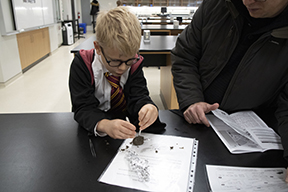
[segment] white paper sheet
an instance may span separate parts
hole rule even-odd
[[[284,180],[286,173],[286,168],[254,168],[238,167],[224,166],[206,165],[207,173],[211,189],[212,192],[288,192],[288,184]]]
[[[195,149],[195,139],[181,137],[143,133],[141,134],[145,139],[144,144],[140,146],[135,146],[131,144],[132,139],[128,139],[124,141],[114,159],[99,179],[100,182],[108,183],[108,184],[148,191],[182,192],[187,190],[188,182],[190,175],[190,170],[192,154]],[[129,168],[129,164],[125,157],[128,150],[133,150],[138,154],[140,158],[145,159],[149,161],[149,172],[150,176],[148,182],[140,182],[136,173]]]
[[[211,125],[214,130],[224,143],[231,153],[236,154],[242,153],[257,152],[263,152],[267,150],[283,150],[280,137],[273,129],[268,127],[261,118],[256,115],[253,111],[245,111],[229,114],[219,109],[215,109],[217,110],[212,111],[214,115],[207,115],[207,119],[208,119]]]

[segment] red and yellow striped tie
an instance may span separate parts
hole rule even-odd
[[[114,75],[109,75],[109,72],[107,72],[106,71],[105,76],[110,84],[111,86],[111,100],[110,102],[111,106],[110,110],[111,110],[114,112],[125,111],[126,109],[126,100],[123,91],[122,87],[120,85],[120,77],[112,76]]]

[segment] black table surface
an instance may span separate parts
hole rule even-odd
[[[33,113],[29,114],[0,114],[0,191],[10,192],[21,191],[37,192],[66,191],[99,191],[103,192],[107,191],[128,192],[138,190],[120,187],[98,182],[97,180],[116,154],[119,147],[123,140],[117,140],[107,137],[102,138],[98,137],[92,137],[92,141],[95,147],[97,157],[95,158],[91,155],[88,136],[86,131],[78,126],[78,125],[73,119],[73,113]],[[284,151],[267,151],[263,153],[256,153],[233,155],[229,152],[218,137],[213,130],[202,125],[190,125],[181,117],[175,114],[175,111],[164,110],[159,112],[161,121],[167,123],[166,130],[163,134],[195,138],[199,140],[199,144],[194,192],[204,192],[209,191],[208,182],[205,169],[206,164],[235,166],[256,167],[286,167],[287,164],[282,157]]]
[[[177,36],[157,36],[151,35],[150,38],[150,42],[147,42],[147,43],[143,41],[143,35],[141,38],[141,43],[139,51],[142,52],[169,52],[174,48],[177,38]],[[94,44],[92,43],[96,40],[96,36],[92,36],[76,47],[74,48],[69,52],[73,53],[77,53],[79,50],[83,49],[88,50],[94,48]]]

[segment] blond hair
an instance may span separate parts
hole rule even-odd
[[[96,36],[96,40],[100,46],[109,48],[116,49],[122,54],[126,56],[130,56],[134,55],[138,51],[140,47],[141,37],[141,27],[137,17],[132,13],[126,7],[120,6],[119,7],[112,9],[108,11],[102,11],[98,14],[96,24],[95,30]]]

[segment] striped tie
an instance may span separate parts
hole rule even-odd
[[[110,100],[111,106],[111,110],[114,112],[125,111],[126,109],[126,102],[124,94],[122,89],[120,85],[120,77],[116,77],[112,75],[109,75],[109,72],[107,72],[104,74],[111,86],[112,87],[111,92],[111,102]]]

